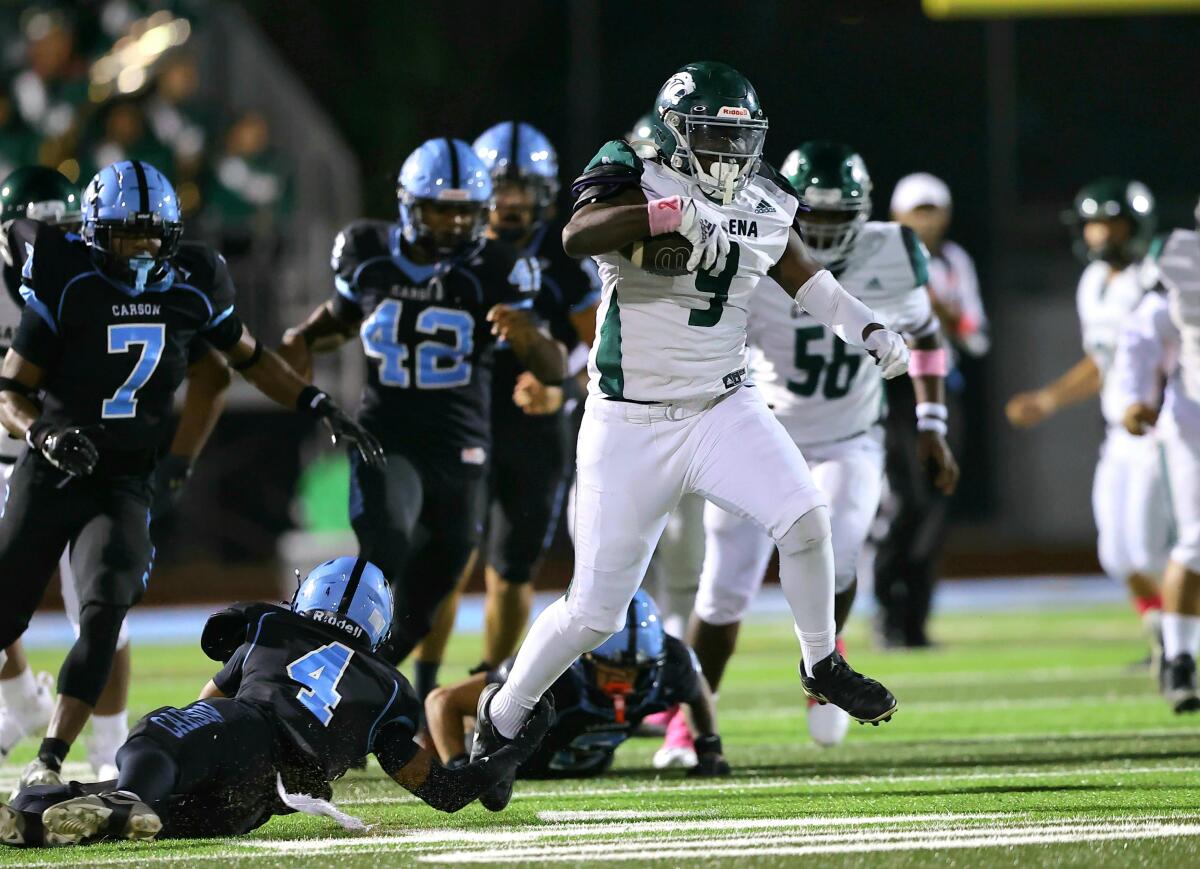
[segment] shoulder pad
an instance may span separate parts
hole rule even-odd
[[[926,285],[929,279],[928,266],[928,254],[923,244],[911,227],[900,225],[900,234],[914,274],[914,286],[920,287]]]
[[[258,602],[237,604],[213,614],[207,621],[202,632],[201,643],[202,651],[213,661],[227,662],[242,644],[252,639],[248,633],[256,627],[262,616],[272,612],[288,613],[292,612],[278,605]]]
[[[572,183],[571,190],[577,198],[576,207],[587,202],[608,198],[623,190],[640,183],[643,170],[643,161],[624,140],[614,140],[605,144],[589,163],[582,174]]]
[[[224,263],[223,258],[211,247],[201,242],[180,242],[178,251],[173,258],[172,263],[176,268],[183,282],[205,291],[212,285],[215,276]]]
[[[801,198],[788,180],[771,164],[765,160],[761,160],[756,174],[762,179],[770,182],[780,188],[781,192],[800,202]]]
[[[351,222],[340,231],[335,238],[331,254],[331,268],[338,273],[352,272],[361,262],[374,257],[390,255],[388,234],[391,224],[382,221],[365,219]]]

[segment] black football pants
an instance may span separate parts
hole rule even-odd
[[[0,516],[0,591],[6,604],[0,608],[0,649],[21,638],[53,575],[62,552],[68,543],[79,594],[81,634],[64,661],[58,680],[59,693],[94,706],[108,678],[122,620],[127,610],[141,599],[148,582],[154,554],[148,531],[152,496],[150,476],[98,476],[70,479],[36,452],[28,451],[19,459],[6,485]]]
[[[485,482],[483,467],[388,450],[388,464],[383,470],[365,467],[356,451],[351,452],[350,520],[360,545],[360,555],[380,567],[392,587],[394,610],[391,638],[377,651],[385,659],[398,666],[429,631],[439,604],[455,587],[480,537]]]

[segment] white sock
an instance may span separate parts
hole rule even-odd
[[[1200,617],[1163,611],[1162,616],[1162,627],[1164,656],[1168,661],[1182,654],[1187,654],[1196,659],[1200,654]]]
[[[543,611],[531,626],[518,652],[506,682],[492,698],[489,711],[494,725],[499,733],[506,738],[513,738],[540,698],[580,655],[595,648],[611,635],[587,627],[571,619],[568,613],[566,600],[563,596]]]
[[[115,758],[115,749],[120,747],[128,737],[128,723],[127,714],[124,710],[118,713],[110,715],[93,714],[91,719],[94,742],[107,749],[111,746]],[[110,759],[104,762],[112,762]]]
[[[811,676],[813,666],[835,651],[836,628],[834,618],[834,559],[828,508],[818,507],[803,516],[777,541],[780,557],[779,570],[781,586],[792,612],[797,636],[800,642],[806,673]]]
[[[0,696],[6,708],[13,710],[28,709],[36,699],[38,687],[31,667],[26,667],[22,672],[12,678],[0,680]]]

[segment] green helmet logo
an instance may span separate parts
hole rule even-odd
[[[1140,181],[1123,177],[1105,177],[1085,185],[1076,196],[1073,210],[1065,216],[1081,230],[1075,247],[1085,260],[1099,260],[1116,264],[1127,264],[1141,260],[1149,249],[1157,223],[1155,199],[1148,187]],[[1082,236],[1082,227],[1090,222],[1109,220],[1122,217],[1128,220],[1132,230],[1127,239],[1110,237],[1101,244],[1090,245]]]
[[[748,184],[758,169],[768,124],[754,88],[746,78],[730,66],[716,62],[698,62],[685,65],[675,72],[660,89],[655,106],[666,133],[657,149],[673,169],[691,175],[706,195],[728,205]]]
[[[863,157],[847,145],[826,141],[816,141],[803,144],[788,155],[781,167],[781,173],[788,181],[809,210],[796,213],[803,230],[805,243],[814,259],[828,267],[838,264],[847,257],[871,212],[872,182]]]

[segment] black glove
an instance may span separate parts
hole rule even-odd
[[[168,453],[160,459],[155,469],[154,480],[154,498],[152,514],[155,518],[163,517],[175,507],[192,472],[191,460],[184,456]]]
[[[378,469],[383,467],[387,464],[386,456],[378,439],[349,416],[325,393],[310,385],[303,390],[297,400],[297,409],[323,420],[330,430],[332,444],[336,445],[343,440],[354,445],[365,463],[370,467]]]
[[[56,426],[49,423],[35,422],[26,433],[26,441],[30,447],[37,450],[55,467],[72,476],[85,476],[91,474],[99,459],[99,453],[93,439],[102,429],[98,426],[84,428],[69,426]]]
[[[688,771],[688,777],[711,777],[726,776],[731,774],[731,767],[724,757],[720,737],[713,734],[695,739],[695,746],[698,761],[696,766]]]

